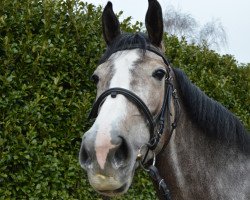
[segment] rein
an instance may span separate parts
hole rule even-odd
[[[167,67],[167,76],[165,80],[165,92],[162,106],[159,114],[154,117],[149,110],[145,103],[134,93],[126,89],[117,87],[108,89],[100,95],[94,104],[91,111],[89,115],[89,119],[97,118],[98,114],[98,111],[100,107],[105,100],[109,95],[113,98],[116,98],[117,94],[123,95],[129,100],[137,106],[137,107],[143,114],[147,120],[149,128],[150,135],[150,139],[148,143],[142,146],[139,150],[137,158],[142,168],[147,171],[150,175],[158,184],[159,188],[163,193],[166,200],[171,200],[170,192],[166,183],[161,177],[158,170],[155,165],[156,156],[154,152],[159,142],[164,131],[165,125],[165,116],[167,109],[171,117],[172,115],[170,109],[172,100],[173,98],[174,110],[174,120],[171,125],[171,129],[167,141],[163,144],[163,148],[159,151],[162,151],[168,144],[170,140],[171,136],[177,125],[179,119],[180,113],[180,108],[179,104],[176,90],[173,83],[173,78],[171,75],[173,72],[168,61],[162,53],[156,48],[153,46],[149,45],[144,48],[160,56],[163,60]],[[135,49],[137,48],[142,49],[142,47],[136,44],[125,47],[116,49],[114,53],[118,51]],[[146,162],[149,151],[153,152],[153,162],[148,168]],[[142,156],[141,151],[144,146],[148,147],[143,159],[142,160]]]

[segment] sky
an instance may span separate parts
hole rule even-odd
[[[200,0],[158,0],[162,7],[163,14],[166,7],[170,5],[175,8],[179,9],[183,12],[189,14],[199,22],[202,24],[204,24],[213,20],[219,20],[222,24],[224,28],[227,35],[227,45],[221,49],[220,54],[230,54],[234,56],[239,63],[250,63],[250,0],[208,0],[204,1]],[[133,22],[138,21],[144,22],[148,4],[148,0],[111,0],[115,14],[122,10],[123,12],[123,18],[131,16]],[[106,0],[84,0],[95,5],[100,5],[105,6],[108,1]]]

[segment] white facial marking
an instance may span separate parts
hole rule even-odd
[[[95,148],[97,161],[101,168],[104,169],[105,164],[108,154],[111,149],[115,147],[111,142],[112,138],[111,136],[112,126],[118,124],[118,121],[126,117],[126,101],[127,101],[125,97],[121,95],[117,95],[116,99],[108,96],[102,106],[98,116],[95,122],[98,128],[95,143]],[[130,70],[134,67],[133,64],[139,57],[137,54],[137,50],[132,50],[128,51],[118,52],[112,55],[112,58],[115,58],[113,63],[115,71],[110,83],[110,88],[117,87],[123,88],[129,90],[130,86],[131,77]]]
[[[101,127],[103,128],[99,131],[98,131],[95,142],[95,148],[97,160],[102,170],[103,169],[104,169],[105,164],[107,156],[109,152],[109,150],[115,147],[115,145],[112,145],[111,141],[111,137],[110,134],[105,134],[110,132],[110,127],[108,126],[104,127]]]

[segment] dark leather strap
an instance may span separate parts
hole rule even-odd
[[[163,60],[165,64],[166,64],[169,68],[170,64],[168,60],[165,56],[159,49],[152,45],[147,45],[143,48],[142,49],[141,45],[135,44],[127,44],[129,45],[125,45],[120,48],[117,48],[114,52],[113,50],[112,54],[117,52],[120,51],[128,50],[137,49],[150,51],[156,54],[161,57],[162,57]],[[102,63],[107,61],[107,59],[99,63],[99,64],[103,64]]]
[[[99,108],[101,104],[106,98],[107,96],[111,95],[111,97],[115,98],[117,94],[121,94],[125,96],[129,100],[133,102],[142,113],[143,113],[147,120],[148,121],[150,133],[151,137],[152,137],[154,133],[154,129],[155,125],[154,122],[153,117],[147,106],[145,104],[136,94],[126,89],[115,87],[117,88],[113,88],[109,89],[102,93],[94,104],[91,111],[89,115],[89,119],[95,118],[97,117]]]
[[[165,199],[166,200],[171,200],[171,197],[170,192],[166,183],[161,177],[157,168],[153,165],[152,165],[148,168],[149,172],[149,173],[152,179],[157,182],[157,183],[159,187],[159,189],[162,193]]]

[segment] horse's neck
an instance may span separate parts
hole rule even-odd
[[[249,157],[247,158],[244,154],[240,154],[237,150],[228,148],[218,141],[211,139],[201,132],[198,127],[189,120],[184,108],[182,108],[182,113],[176,130],[173,134],[169,143],[163,152],[158,157],[157,166],[159,169],[161,174],[170,186],[173,199],[249,199],[250,195],[250,166]]]

